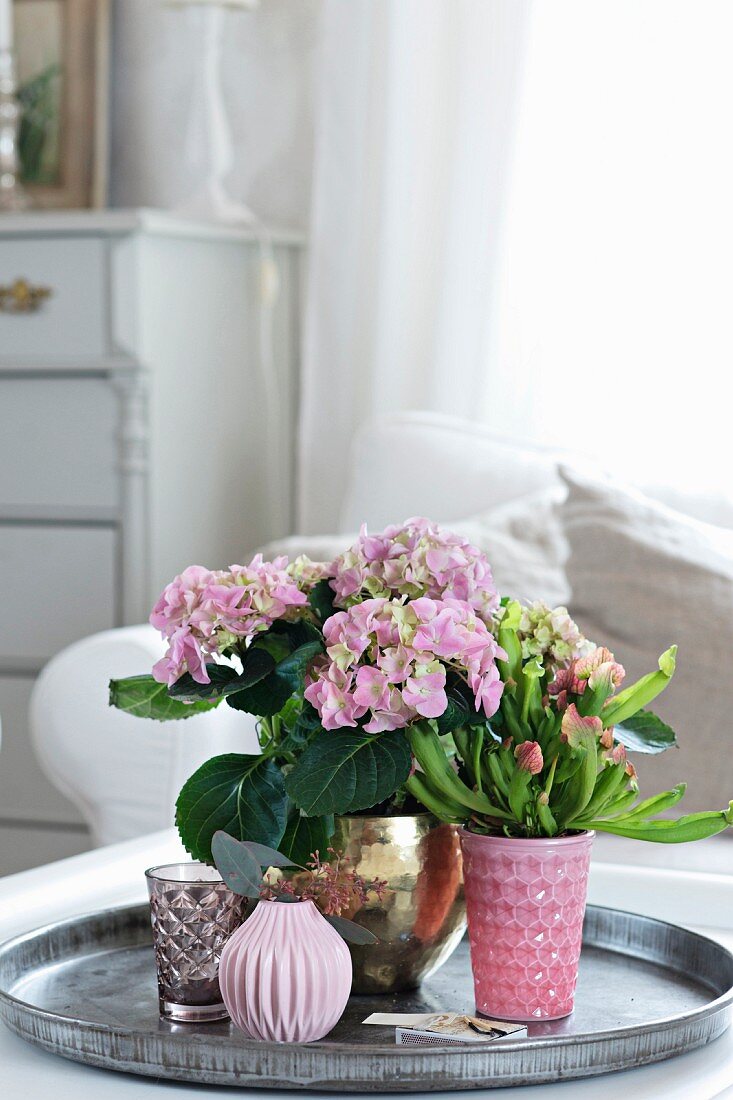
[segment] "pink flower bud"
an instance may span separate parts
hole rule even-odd
[[[604,753],[604,757],[613,765],[627,764],[626,750],[623,744],[617,744]]]
[[[535,775],[542,771],[544,763],[541,747],[537,742],[526,741],[515,748],[514,753],[519,769],[530,773],[530,775]]]

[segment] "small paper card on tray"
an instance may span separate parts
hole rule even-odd
[[[395,1037],[397,1045],[428,1045],[462,1043],[472,1043],[526,1037],[528,1028],[524,1025],[491,1020],[455,1013],[404,1014],[394,1013],[373,1013],[362,1023],[396,1027]]]

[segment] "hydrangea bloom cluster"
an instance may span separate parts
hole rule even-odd
[[[551,608],[542,601],[538,601],[522,609],[518,633],[521,642],[523,658],[539,657],[545,662],[561,666],[573,660],[588,655],[596,646],[586,639],[570,616],[566,607]]]
[[[287,573],[296,583],[302,591],[308,592],[321,580],[330,576],[331,565],[326,562],[315,562],[306,555],[300,555],[287,565]]]
[[[317,710],[325,729],[356,725],[367,716],[364,728],[370,734],[403,727],[420,718],[438,718],[447,708],[446,682],[448,669],[456,670],[473,692],[476,708],[489,717],[497,711],[503,688],[495,660],[507,656],[469,603],[451,598],[440,600],[422,597],[409,601],[376,597],[334,614],[323,626],[328,656],[312,668],[304,696]]]
[[[363,598],[405,596],[411,599],[424,596],[434,599],[452,599],[466,602],[488,624],[500,603],[489,564],[481,551],[455,534],[443,530],[426,519],[417,517],[407,520],[402,526],[390,526],[380,533],[370,536],[364,524],[355,544],[333,562],[331,586],[335,591],[337,605],[347,607]]]
[[[307,603],[307,598],[287,572],[287,557],[280,557],[271,562],[264,562],[261,555],[256,555],[247,566],[232,565],[228,571],[211,571],[200,566],[191,566],[167,585],[151,612],[150,621],[168,641],[168,652],[153,668],[153,677],[161,683],[172,684],[188,671],[197,683],[210,683],[205,664],[206,657],[238,644],[246,644],[253,636]]]

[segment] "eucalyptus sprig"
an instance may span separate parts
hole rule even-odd
[[[344,866],[345,862],[340,853],[330,853],[336,857],[324,863],[315,852],[306,866],[295,865],[288,856],[262,844],[239,841],[222,831],[216,831],[212,841],[212,851],[215,864],[224,881],[234,893],[252,900],[266,900],[284,903],[311,900],[318,905],[322,915],[346,941],[356,944],[365,945],[377,943],[377,938],[366,928],[341,916],[341,910],[349,905],[355,896],[363,902],[372,891],[380,897],[386,884],[380,880],[369,881]],[[270,872],[274,869],[290,869],[294,867],[300,872],[298,880],[273,878]]]

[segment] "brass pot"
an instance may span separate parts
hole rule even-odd
[[[410,816],[345,816],[336,818],[336,829],[330,845],[350,858],[349,867],[365,878],[386,880],[387,886],[381,900],[375,895],[357,910],[344,911],[343,915],[370,929],[380,942],[369,946],[349,945],[353,962],[353,994],[384,994],[415,988],[446,961],[461,940],[466,925],[461,852],[457,828],[440,822],[429,813]]]

